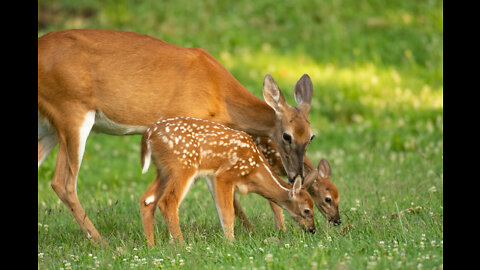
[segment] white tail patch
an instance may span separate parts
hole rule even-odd
[[[144,161],[143,163],[142,174],[144,174],[147,172],[151,162],[151,149],[150,142],[147,138],[146,145],[146,152],[142,158]]]

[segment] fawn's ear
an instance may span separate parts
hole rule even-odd
[[[275,81],[269,74],[266,74],[263,84],[263,96],[266,103],[273,109],[278,113],[281,107],[285,105],[286,103],[285,99],[283,95]]]
[[[304,187],[308,189],[315,181],[317,178],[319,174],[320,173],[316,170],[314,169],[309,172],[309,173],[305,178],[303,184]]]
[[[289,198],[295,198],[296,195],[298,195],[302,187],[302,180],[300,176],[297,176],[295,179],[294,183],[290,191],[289,192]]]
[[[295,100],[299,107],[300,108],[308,114],[309,111],[313,93],[313,86],[312,82],[310,78],[307,74],[304,74],[297,82],[295,86],[294,93]]]
[[[322,158],[317,167],[319,174],[321,178],[329,178],[331,175],[331,168],[329,162],[324,158]]]

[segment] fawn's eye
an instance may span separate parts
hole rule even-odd
[[[308,209],[304,209],[304,211],[303,211],[305,215],[306,215],[310,214],[310,210]]]
[[[288,133],[283,133],[283,140],[288,141],[286,142],[291,143],[292,139],[291,135],[287,134]]]
[[[332,202],[331,201],[331,199],[332,198],[329,197],[325,198],[325,201],[328,203]]]
[[[315,135],[312,135],[310,139],[310,143],[315,137]]]

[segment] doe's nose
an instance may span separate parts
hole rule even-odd
[[[336,220],[334,222],[334,226],[340,225],[341,223],[341,219]]]
[[[315,234],[316,230],[315,228],[310,228],[309,231],[310,233]]]

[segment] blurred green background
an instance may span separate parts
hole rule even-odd
[[[100,28],[139,32],[185,47],[201,47],[208,51],[235,76],[240,83],[261,99],[262,80],[267,72],[273,76],[290,104],[295,104],[292,87],[305,72],[310,75],[315,88],[309,119],[316,137],[306,153],[315,164],[324,156],[332,165],[333,178],[341,195],[342,228],[357,228],[344,236],[338,234],[339,228],[329,229],[317,211],[317,238],[311,240],[314,245],[319,241],[328,247],[329,252],[300,253],[300,257],[333,267],[345,262],[353,269],[361,269],[374,264],[383,268],[417,268],[417,264],[432,268],[443,266],[443,1],[419,0],[388,1],[374,0],[275,1],[269,0],[245,1],[126,1],[110,0],[94,1],[40,0],[38,4],[38,36],[54,30],[77,28]],[[109,238],[125,250],[144,245],[137,200],[154,177],[152,170],[146,175],[140,175],[139,148],[140,136],[116,137],[93,133],[88,140],[78,183],[78,194],[87,213],[102,234],[108,235],[119,230],[129,233]],[[55,164],[55,150],[39,169],[39,223],[51,225],[48,232],[39,227],[39,252],[53,252],[51,245],[62,245],[67,253],[67,235],[78,235],[74,243],[83,239],[73,217],[64,208],[50,186]],[[181,220],[209,224],[217,229],[218,224],[211,224],[216,212],[212,202],[198,199],[208,195],[205,183],[198,183],[192,189],[181,206]],[[259,229],[259,243],[263,242],[262,227],[267,235],[273,226],[267,203],[256,197],[246,196],[240,198],[248,215]],[[399,251],[392,256],[380,252],[382,260],[371,261],[370,254],[377,254],[379,241],[388,243],[405,242],[404,255]],[[63,254],[50,261],[43,259],[38,268],[62,267]],[[410,207],[424,210],[401,219],[385,219]],[[245,246],[245,254],[222,246],[229,252],[247,258],[256,250]],[[390,261],[391,256],[404,263],[397,267]],[[438,245],[425,246],[423,238],[430,239]],[[123,208],[113,208],[114,201],[126,203]],[[226,257],[218,256],[214,261],[222,264]],[[197,216],[197,208],[208,214]],[[248,239],[238,244],[253,245]],[[187,230],[185,237],[196,237],[196,232],[189,235]],[[279,259],[279,267],[289,262]],[[131,216],[126,225],[121,220]],[[114,258],[112,264],[123,265]]]
[[[400,117],[408,122],[412,113],[428,118],[434,122],[443,109],[443,3],[439,1],[284,1],[164,1],[61,1],[43,0],[38,2],[38,36],[52,30],[76,28],[96,28],[126,30],[147,34],[180,46],[204,48],[220,61],[246,88],[261,98],[261,84],[266,73],[272,74],[288,97],[292,98],[292,86],[303,73],[309,74],[314,84],[314,102],[312,116],[317,122],[316,128],[326,127],[334,123],[357,123],[363,121],[372,121],[372,125],[390,125]],[[398,150],[407,150],[406,145],[398,145],[393,138],[393,147]]]

